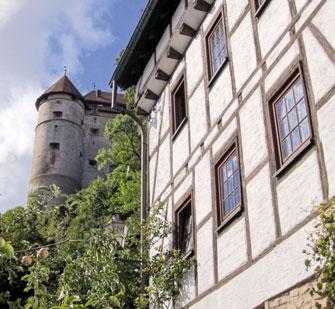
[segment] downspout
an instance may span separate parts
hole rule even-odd
[[[122,106],[117,106],[117,85],[115,80],[112,81],[112,97],[111,108],[118,113],[127,115],[136,122],[140,129],[141,135],[141,226],[147,218],[148,213],[149,197],[148,172],[148,136],[146,127],[137,116],[126,108]],[[142,262],[144,261],[146,249],[144,244],[145,238],[144,240],[143,236],[141,232],[141,258]],[[143,263],[141,263],[141,286],[142,292],[146,284],[147,279],[143,277],[142,269]]]

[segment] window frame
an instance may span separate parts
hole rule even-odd
[[[177,208],[174,213],[175,230],[174,237],[174,248],[182,253],[184,259],[185,258],[189,258],[193,256],[195,251],[195,231],[194,218],[193,203],[192,194],[189,194],[187,198],[183,200],[183,202]],[[191,240],[192,244],[191,249],[185,252],[181,252],[181,240],[180,219],[180,214],[188,207],[190,208],[191,224]]]
[[[205,36],[206,56],[207,73],[208,81],[208,86],[210,86],[214,81],[220,73],[225,65],[228,61],[228,56],[227,41],[226,30],[224,20],[223,8],[221,8],[218,13],[210,27]],[[224,49],[225,55],[224,60],[219,67],[216,72],[213,72],[212,61],[212,50],[210,42],[210,39],[220,22],[222,23],[223,29]]]
[[[179,133],[186,122],[188,117],[187,97],[186,84],[185,74],[183,74],[179,79],[177,83],[174,87],[172,92],[171,93],[171,111],[172,117],[171,115],[172,123],[172,139],[174,139],[178,134]],[[180,88],[183,84],[184,90],[184,98],[185,112],[185,116],[177,126],[176,119],[176,103],[175,98],[176,94],[180,89]]]
[[[215,188],[216,194],[216,203],[217,225],[217,230],[218,232],[225,226],[229,223],[243,211],[243,198],[242,179],[241,170],[240,157],[237,136],[230,144],[228,148],[226,148],[224,152],[217,161],[214,167]],[[238,160],[239,186],[240,201],[227,215],[223,215],[223,206],[222,202],[224,199],[222,195],[222,183],[220,178],[219,171],[222,166],[227,163],[232,156],[236,152]]]
[[[297,67],[288,76],[279,88],[271,97],[269,101],[270,118],[272,135],[274,149],[275,153],[276,170],[275,176],[279,175],[295,162],[299,157],[307,151],[314,142],[314,133],[310,106],[308,97],[307,93],[306,82],[304,77],[303,70],[301,63],[299,62]],[[294,151],[286,158],[283,157],[283,152],[281,144],[279,123],[277,118],[276,105],[283,97],[293,86],[298,79],[302,80],[301,81],[304,99],[306,110],[306,116],[308,121],[310,132],[310,136],[298,146],[298,148]]]

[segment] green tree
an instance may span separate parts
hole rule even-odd
[[[322,202],[319,206],[319,221],[315,227],[315,231],[311,236],[309,245],[309,250],[304,251],[308,256],[305,262],[307,269],[315,265],[315,271],[317,275],[317,282],[316,284],[311,292],[319,295],[324,298],[327,298],[332,305],[335,306],[335,198],[333,198],[328,201]]]
[[[101,149],[97,157],[100,169],[106,170],[105,177],[96,179],[86,188],[73,195],[64,195],[55,187],[41,189],[39,193],[31,196],[27,207],[18,207],[0,215],[0,282],[0,307],[19,308],[145,308],[151,294],[153,307],[161,308],[164,302],[173,302],[178,295],[183,275],[192,265],[192,261],[184,260],[176,251],[168,252],[159,250],[153,259],[146,255],[143,261],[140,252],[140,232],[144,234],[147,248],[153,246],[158,240],[168,236],[173,228],[158,214],[165,209],[161,204],[153,207],[147,221],[141,226],[140,221],[140,135],[137,127],[128,116],[118,115],[106,125],[105,135],[112,140],[112,146],[108,149]],[[122,215],[129,228],[128,236],[124,248],[120,247],[114,234],[104,227],[116,212]],[[144,273],[152,277],[152,285],[141,291],[140,264]],[[129,100],[133,99],[133,88],[127,94]],[[128,102],[128,108],[133,108],[133,102]]]

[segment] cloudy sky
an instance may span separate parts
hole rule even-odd
[[[121,49],[126,45],[146,3],[146,0],[0,0],[0,135],[0,212],[18,205],[25,205],[29,178],[31,169],[32,150],[37,113],[34,104],[37,97],[56,80],[63,74],[63,66],[67,66],[69,76],[80,91],[84,94],[92,89],[93,82],[101,89],[108,90],[107,84],[114,68],[114,61]]]

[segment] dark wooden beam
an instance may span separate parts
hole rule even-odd
[[[149,89],[147,89],[147,91],[145,93],[145,98],[150,100],[154,100],[154,101],[158,100],[159,96]]]
[[[157,80],[168,81],[170,77],[169,75],[160,69],[158,69],[155,74],[155,77]]]
[[[205,12],[209,12],[212,6],[212,5],[207,2],[204,0],[193,0],[193,5],[194,9],[199,10]]]
[[[191,27],[185,23],[182,23],[179,29],[179,33],[186,36],[193,37],[195,36],[196,32],[196,30],[195,30]]]
[[[147,116],[150,114],[138,106],[136,108],[136,114],[142,116]]]
[[[175,50],[174,48],[170,47],[169,48],[167,52],[167,57],[173,59],[178,60],[182,58],[182,54]]]

